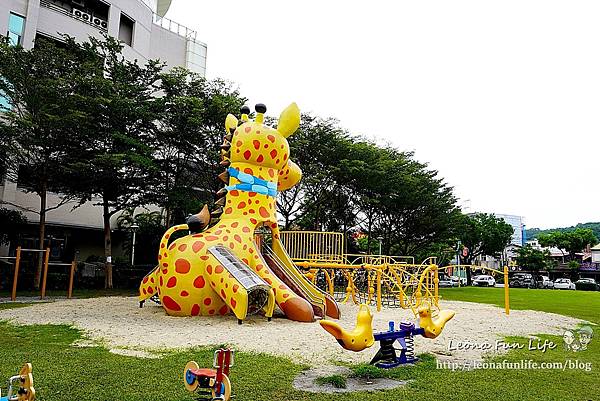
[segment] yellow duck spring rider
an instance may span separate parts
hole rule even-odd
[[[389,329],[385,332],[373,333],[372,324],[373,317],[368,306],[364,304],[360,305],[355,328],[351,331],[344,330],[338,323],[326,320],[320,320],[320,325],[335,338],[343,348],[355,352],[359,352],[371,347],[375,341],[379,342],[380,348],[370,363],[381,368],[392,368],[403,364],[414,363],[418,360],[414,352],[414,335],[421,335],[427,338],[433,339],[440,335],[446,323],[454,317],[455,312],[450,310],[440,310],[436,317],[432,316],[431,304],[424,302],[417,308],[418,316],[417,324],[410,322],[400,322],[397,329],[393,321],[389,321]],[[393,346],[397,342],[401,345],[399,349]],[[400,349],[400,355],[396,352]]]
[[[262,311],[270,319],[276,304],[289,319],[302,322],[312,322],[317,317],[339,318],[339,307],[330,295],[319,290],[296,269],[279,238],[276,207],[276,194],[295,186],[301,178],[301,170],[290,158],[290,148],[286,138],[296,131],[300,123],[300,109],[293,103],[281,113],[276,129],[263,124],[266,106],[257,103],[255,121],[249,120],[250,108],[244,107],[241,112],[241,124],[235,116],[228,115],[225,122],[225,135],[221,150],[221,164],[226,170],[217,177],[226,185],[216,193],[215,209],[212,213],[205,207],[202,212],[189,218],[186,224],[174,226],[163,235],[158,255],[158,266],[145,277],[140,286],[139,300],[141,307],[146,299],[157,297],[167,314],[175,316],[209,316],[234,314],[240,323],[249,315]],[[255,231],[259,228],[270,230],[272,244],[258,246],[255,242]],[[189,231],[188,235],[170,242],[171,235],[179,231]]]
[[[8,379],[8,391],[6,396],[0,395],[0,401],[34,401],[36,396],[35,390],[33,386],[33,371],[31,363],[26,363],[21,369],[18,374]]]

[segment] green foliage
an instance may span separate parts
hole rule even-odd
[[[516,261],[517,265],[526,270],[536,272],[540,270],[550,270],[553,266],[553,262],[549,250],[538,250],[529,245],[527,245],[517,250],[517,254]]]
[[[315,381],[318,384],[322,385],[329,384],[336,388],[346,388],[347,386],[347,378],[341,375],[331,375],[329,376],[318,377]]]
[[[568,268],[575,271],[579,269],[580,265],[580,263],[579,262],[575,260],[572,260],[568,262]]]
[[[598,241],[592,229],[576,228],[575,230],[569,231],[557,231],[541,234],[538,237],[539,244],[545,247],[556,247],[567,252],[569,255],[570,259],[574,259],[576,253],[581,252],[589,245],[595,245]]]
[[[526,230],[526,235],[528,239],[532,239],[537,238],[542,234],[546,234],[558,231],[563,232],[573,231],[578,228],[591,229],[596,237],[596,238],[600,238],[600,222],[590,222],[586,223],[580,223],[574,226],[559,228],[546,229],[532,228]]]
[[[362,378],[365,379],[370,380],[384,377],[384,371],[378,367],[368,364],[360,364],[351,367],[352,373],[352,377]]]
[[[478,256],[486,255],[491,256],[498,256],[510,243],[511,238],[514,231],[512,226],[502,219],[491,214],[479,213],[475,214],[462,216],[459,223],[458,236],[463,246],[467,248],[467,256],[461,255],[465,263],[470,264]]]
[[[16,241],[18,237],[21,226],[27,223],[27,219],[25,217],[21,212],[4,208],[0,208],[0,245],[5,244]]]

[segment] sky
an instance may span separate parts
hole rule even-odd
[[[302,110],[324,117],[334,117],[350,132],[415,153],[415,157],[437,171],[454,190],[464,211],[523,215],[527,227],[548,228],[600,220],[600,185],[595,183],[600,145],[600,51],[600,1],[507,0],[500,2],[475,0],[429,1],[228,1],[175,0],[167,17],[198,31],[198,39],[208,44],[207,77],[231,80],[251,104],[266,103],[269,115],[278,116],[281,110],[294,100]]]

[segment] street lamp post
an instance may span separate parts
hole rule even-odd
[[[132,244],[131,261],[131,265],[134,266],[135,251],[136,237],[136,233],[138,228],[139,230],[139,226],[136,224],[134,224],[130,226],[130,228],[132,231]]]
[[[378,255],[381,256],[382,252],[382,245],[383,237],[377,237],[377,238],[379,242],[379,251]]]

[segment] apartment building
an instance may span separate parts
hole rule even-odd
[[[166,63],[168,68],[181,66],[205,76],[207,45],[198,40],[196,32],[166,18],[172,0],[2,0],[0,4],[0,33],[6,32],[12,44],[32,49],[37,38],[43,37],[61,40],[61,34],[66,34],[80,40],[86,40],[91,36],[101,38],[104,33],[119,39],[124,45],[123,53],[128,59],[143,62],[149,59],[159,59]],[[53,258],[61,258],[65,253],[78,255],[81,260],[92,254],[103,255],[102,210],[93,202],[89,202],[76,209],[68,204],[47,213],[47,231]],[[34,211],[39,209],[39,198],[34,194],[24,192],[16,184],[0,176],[0,206],[23,211],[30,224],[30,233],[23,238],[21,245],[34,247],[37,235],[34,229],[40,218]],[[56,205],[61,200],[56,194],[48,194],[48,205]],[[115,233],[114,245],[127,238],[127,233]],[[5,255],[10,251],[9,247],[0,248],[0,256]],[[112,223],[116,227],[116,216]],[[115,254],[120,253],[116,245]],[[7,103],[0,97],[0,102]]]

